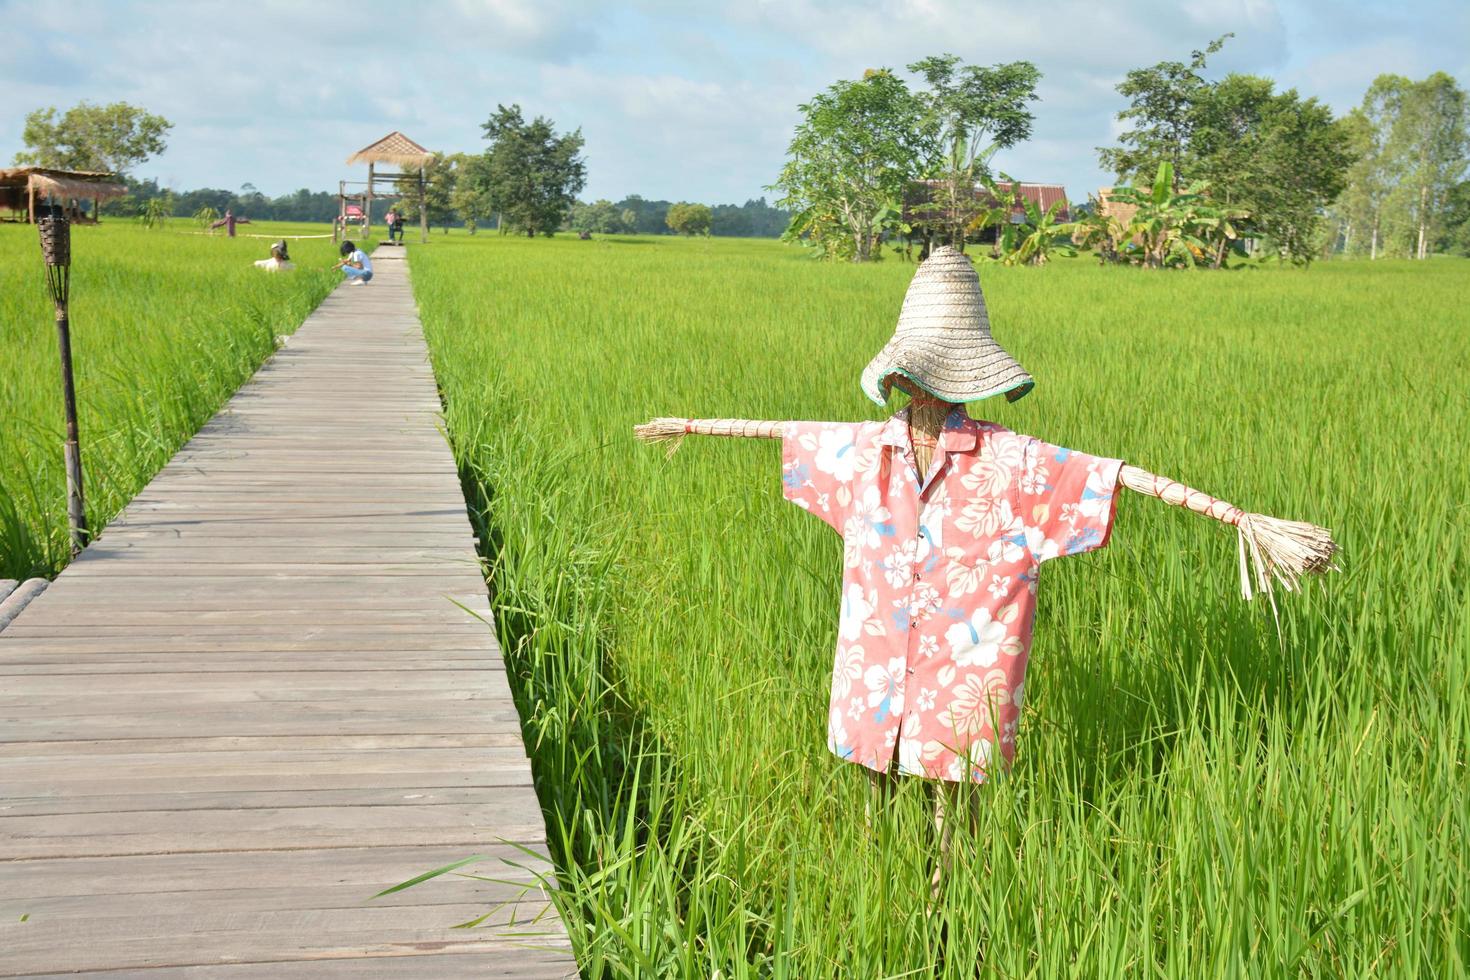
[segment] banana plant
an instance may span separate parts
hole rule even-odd
[[[1071,243],[1071,237],[1077,226],[1075,222],[1062,223],[1056,219],[1065,205],[1059,200],[1043,212],[1037,204],[1027,199],[1021,199],[1024,217],[1021,222],[1009,222],[1006,231],[1007,244],[1002,253],[1002,263],[1006,265],[1045,265],[1053,254],[1074,256],[1078,253]]]
[[[1124,230],[1124,240],[1135,247],[1145,268],[1158,268],[1179,264],[1192,267],[1208,256],[1216,266],[1223,260],[1225,244],[1238,235],[1234,222],[1247,215],[1242,209],[1211,205],[1205,196],[1209,185],[1203,181],[1194,182],[1181,192],[1174,192],[1174,172],[1172,164],[1161,163],[1150,187],[1122,187],[1113,192],[1112,199],[1118,203],[1135,207],[1135,212]]]

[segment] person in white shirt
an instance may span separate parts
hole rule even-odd
[[[284,239],[271,245],[271,258],[260,260],[254,262],[255,267],[273,272],[289,270],[295,268],[289,257],[287,244]]]
[[[349,285],[360,285],[370,281],[373,275],[370,258],[351,241],[347,240],[341,243],[340,253],[344,258],[333,268],[340,268],[347,278]]]

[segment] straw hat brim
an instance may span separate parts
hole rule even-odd
[[[1009,402],[1022,398],[1034,385],[1034,381],[1015,359],[988,335],[967,338],[958,346],[954,337],[926,337],[909,334],[895,336],[866,367],[862,376],[862,386],[866,394],[879,405],[885,405],[895,376],[902,376],[935,397],[949,402],[964,403],[1004,394]]]

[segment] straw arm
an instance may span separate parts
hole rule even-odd
[[[685,435],[703,435],[742,438],[778,439],[783,436],[787,422],[781,421],[763,421],[739,419],[708,419],[656,418],[634,428],[635,435],[640,441],[651,442],[672,441],[671,453]]]
[[[1244,597],[1249,600],[1256,593],[1265,593],[1274,605],[1273,583],[1288,591],[1298,590],[1300,576],[1338,570],[1335,560],[1339,547],[1327,529],[1312,524],[1286,520],[1249,512],[1180,483],[1125,464],[1119,472],[1120,483],[1128,489],[1201,514],[1237,528],[1241,586]]]
[[[1241,509],[1183,484],[1126,464],[1119,471],[1119,482],[1129,489],[1144,495],[1156,497],[1166,503],[1184,508],[1233,526],[1238,526],[1244,513]]]

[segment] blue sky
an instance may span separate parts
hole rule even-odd
[[[480,126],[498,103],[520,103],[528,115],[547,114],[562,128],[582,127],[589,164],[588,198],[640,195],[724,204],[760,195],[778,172],[800,103],[835,80],[949,51],[973,63],[1031,59],[1044,73],[1034,138],[1000,156],[999,167],[1025,180],[1064,182],[1075,199],[1110,181],[1097,167],[1094,147],[1112,142],[1122,101],[1113,88],[1129,68],[1187,55],[1226,30],[1237,35],[1212,62],[1212,70],[1260,72],[1345,112],[1380,71],[1421,77],[1438,68],[1470,85],[1470,4],[1462,0],[1372,4],[1361,0],[1195,0],[1187,4],[1148,0],[1033,0],[1029,2],[750,0],[722,4],[657,0],[619,4],[554,0],[350,0],[330,4],[280,0],[0,0],[8,37],[0,49],[0,160],[19,150],[22,120],[29,108],[87,100],[135,102],[174,121],[168,152],[138,170],[174,188],[255,186],[272,196],[303,187],[334,190],[338,178],[362,176],[343,162],[351,152],[396,128],[435,150],[482,149]]]

